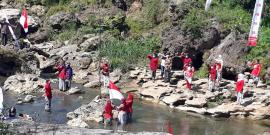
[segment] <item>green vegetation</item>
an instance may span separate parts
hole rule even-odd
[[[63,28],[63,29],[59,34],[54,37],[55,40],[64,41],[68,40],[72,40],[75,36],[77,33],[77,27],[75,23],[70,23],[66,24]]]
[[[107,57],[109,60],[112,67],[113,68],[118,68],[127,70],[127,67],[131,66],[136,66],[136,64],[146,64],[147,58],[146,59],[147,54],[151,53],[153,49],[157,47],[158,46],[160,42],[158,38],[154,38],[138,39],[132,39],[122,40],[114,39],[107,42],[102,47],[101,52],[101,56],[103,57]]]
[[[199,78],[204,78],[208,77],[208,71],[209,73],[208,68],[206,64],[203,64],[201,68],[197,71],[195,72],[195,76]]]

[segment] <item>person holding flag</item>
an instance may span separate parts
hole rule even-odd
[[[114,107],[111,102],[110,100],[107,100],[106,104],[104,108],[104,114],[103,112],[104,122],[104,127],[108,126],[107,125],[111,126],[112,125],[112,121],[113,115],[112,111]]]
[[[25,5],[22,10],[21,12],[21,16],[19,20],[20,25],[22,26],[21,29],[21,38],[26,38],[28,31],[28,15],[26,7],[26,5]]]

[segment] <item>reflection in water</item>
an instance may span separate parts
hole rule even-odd
[[[167,107],[145,102],[138,100],[134,100],[134,108],[133,123],[129,123],[123,127],[123,130],[136,132],[139,131],[161,131],[171,133],[175,135],[256,135],[267,131],[270,132],[269,121],[265,124],[262,122],[256,122],[245,120],[218,119],[201,116],[195,116],[177,111],[173,111]],[[35,112],[39,114],[38,121],[48,123],[55,123],[62,124],[67,122],[66,115],[67,112],[73,111],[83,104],[88,103],[100,92],[96,90],[91,90],[87,89],[85,94],[79,95],[67,95],[64,93],[53,93],[52,104],[52,112],[50,113],[44,111],[44,98],[42,97],[37,98],[34,103],[32,103],[21,105],[16,105],[17,113],[26,113],[33,117]],[[5,103],[3,104],[10,106],[15,104],[17,99],[15,95],[4,93]],[[103,124],[99,124],[95,122],[89,122],[91,128],[104,128]],[[109,127],[106,127],[106,129],[110,129],[115,131],[118,129],[117,122],[113,120],[113,126]],[[78,98],[79,96],[83,96],[83,99]],[[80,85],[79,88],[84,88]]]

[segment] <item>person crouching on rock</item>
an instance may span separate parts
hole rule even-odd
[[[70,67],[70,63],[67,63],[66,70],[66,89],[70,89],[71,87],[72,80],[73,74],[73,70],[71,66]]]
[[[113,108],[114,108],[110,100],[109,99],[106,103],[106,105],[105,105],[103,114],[104,120],[104,127],[108,126],[107,125],[111,126],[112,124],[113,113],[112,112]]]
[[[187,89],[191,90],[192,88],[192,78],[195,70],[194,69],[194,68],[190,62],[189,65],[185,68],[184,73],[184,77],[186,81],[186,85]]]
[[[51,109],[51,105],[52,93],[51,89],[52,91],[51,84],[50,80],[46,80],[46,83],[44,87],[45,88],[45,92],[44,95],[46,103],[45,106],[45,111],[50,111]]]
[[[133,106],[132,108],[133,104],[133,95],[130,93],[128,93],[128,96],[126,101],[127,109],[127,121],[129,122],[133,121],[132,120]]]
[[[66,89],[65,83],[66,77],[66,72],[65,61],[61,59],[58,66],[57,66],[59,81],[59,90],[61,91],[65,91]]]
[[[152,72],[152,80],[155,81],[156,75],[156,71],[158,67],[158,56],[155,50],[154,53],[155,54],[150,55],[152,54],[147,55],[148,59],[150,60],[150,64],[149,65]]]
[[[214,64],[212,64],[209,69],[209,79],[208,88],[211,92],[214,88],[215,90],[215,86],[217,75],[216,65]]]
[[[127,123],[127,108],[126,101],[127,100],[123,99],[122,98],[120,106],[118,108],[119,113],[118,116],[118,120],[121,125],[123,125]]]
[[[237,103],[240,104],[241,104],[243,98],[243,94],[244,80],[244,75],[240,73],[239,75],[238,73],[238,78],[236,84],[236,89],[235,87],[237,94]]]

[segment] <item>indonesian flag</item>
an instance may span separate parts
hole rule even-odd
[[[257,44],[258,33],[261,19],[262,12],[263,8],[264,0],[256,0],[255,6],[253,14],[252,22],[249,35],[248,40],[248,46],[256,46]]]
[[[120,89],[111,81],[110,80],[109,87],[109,91],[110,99],[119,99],[120,100],[124,99],[124,97],[120,91]]]
[[[20,23],[21,25],[24,29],[25,33],[29,32],[28,31],[28,19],[27,10],[25,9],[23,9],[22,12],[20,19]]]

